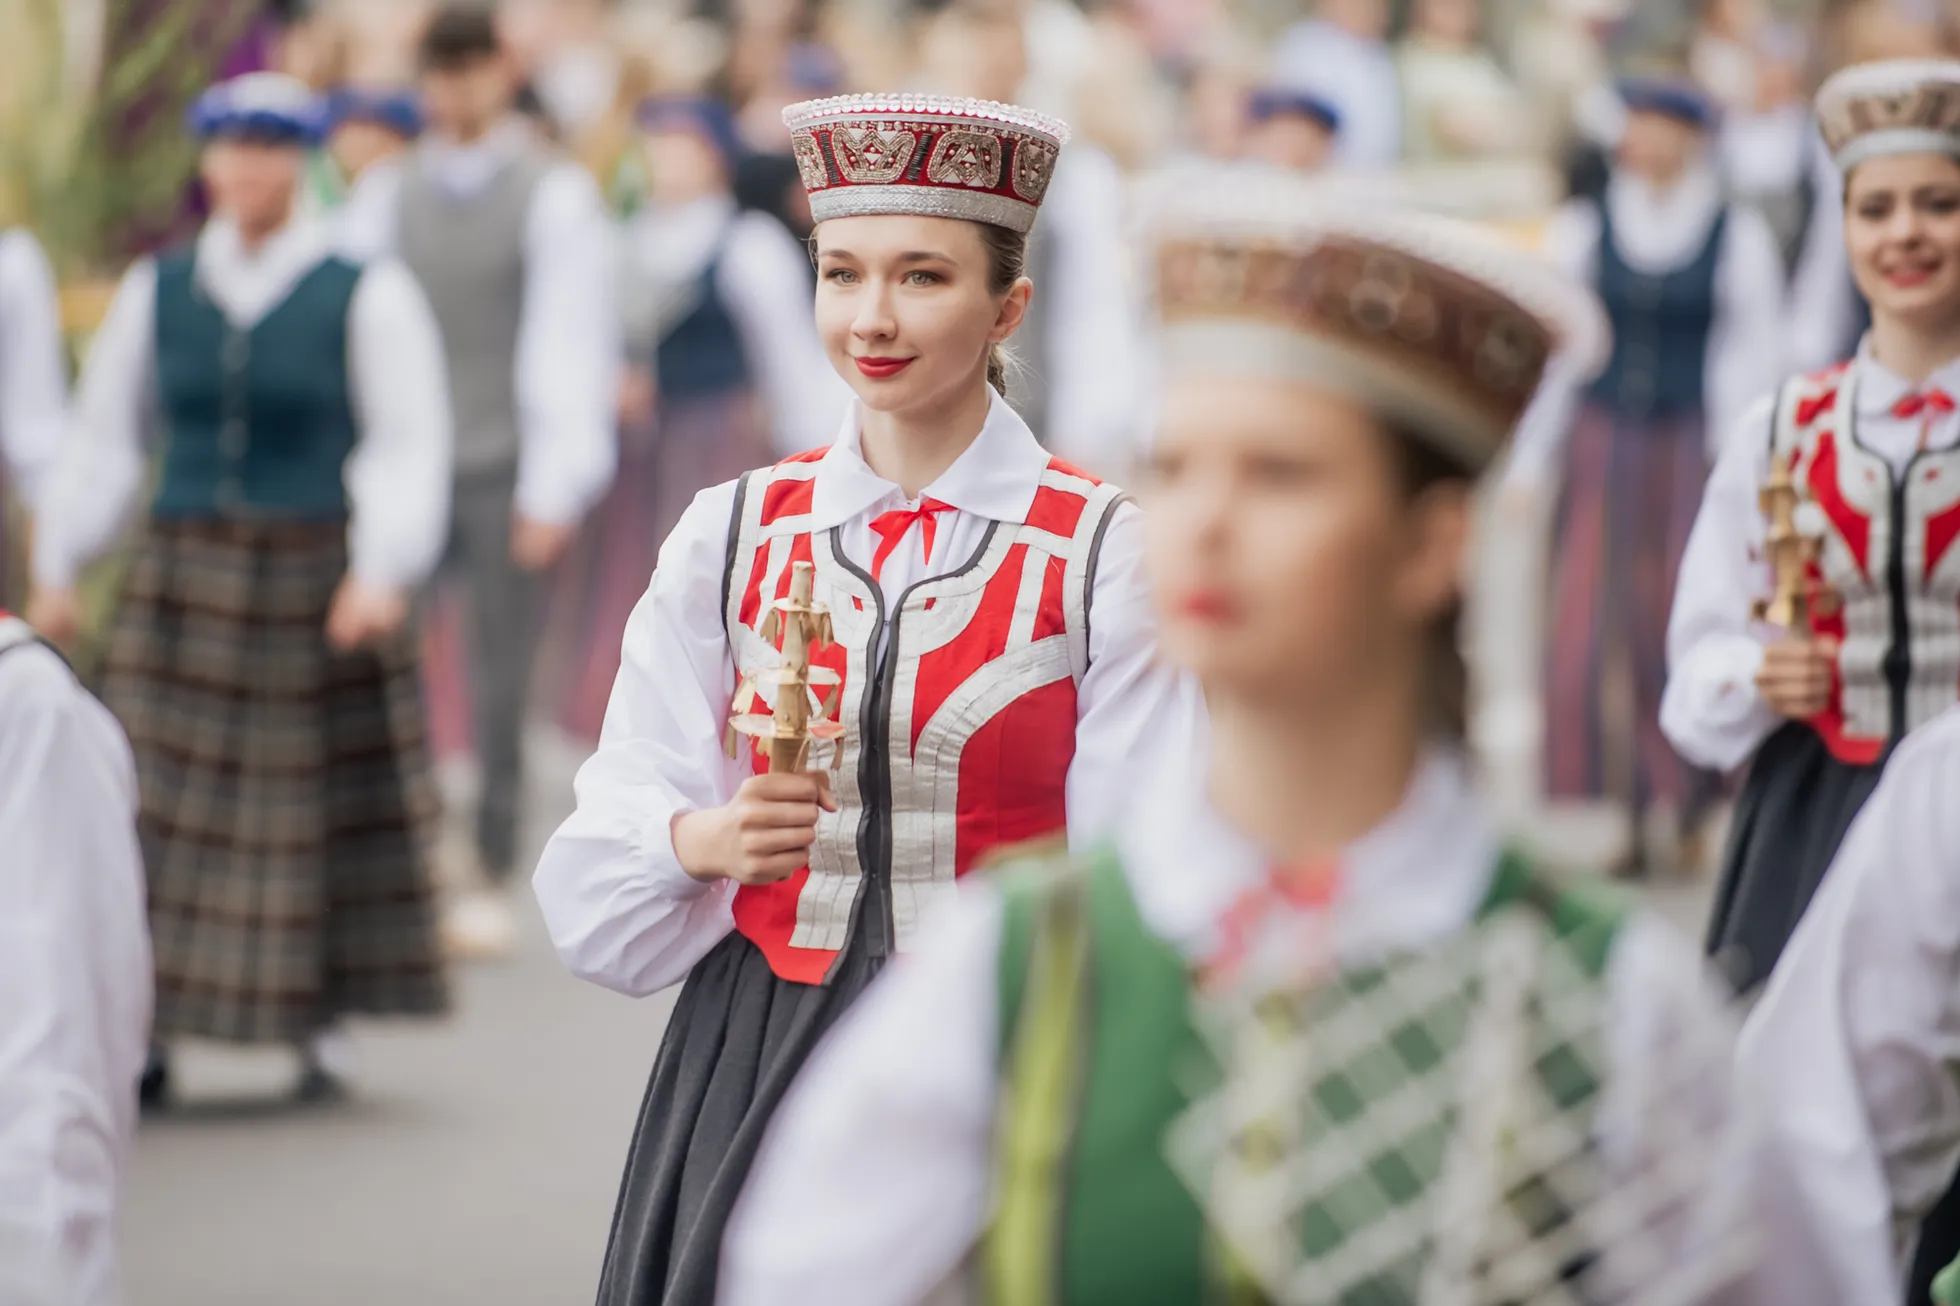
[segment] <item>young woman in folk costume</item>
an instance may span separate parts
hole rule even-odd
[[[154,428],[162,456],[148,515],[111,632],[101,696],[129,732],[137,763],[158,990],[149,1095],[164,1089],[163,1047],[182,1036],[294,1044],[302,1051],[304,1093],[331,1093],[346,1066],[336,1028],[342,1014],[439,1013],[447,1004],[433,932],[426,850],[434,804],[409,616],[409,597],[434,566],[448,521],[451,432],[440,337],[423,292],[397,263],[358,267],[332,255],[327,230],[295,212],[306,148],[317,135],[318,107],[304,84],[277,74],[253,74],[213,87],[194,108],[215,215],[191,247],[138,261],[127,274],[94,341],[79,388],[76,430],[38,523],[31,618],[51,638],[68,639],[77,625],[76,572],[111,544],[145,482],[145,439]]]
[[[1669,630],[1670,673],[1660,724],[1684,757],[1724,771],[1748,763],[1707,943],[1740,991],[1765,980],[1896,742],[1960,697],[1960,465],[1960,70],[1960,63],[1893,62],[1854,67],[1829,80],[1818,95],[1819,123],[1845,177],[1844,224],[1849,261],[1873,312],[1872,326],[1852,361],[1790,381],[1753,409],[1723,447],[1686,549]],[[1797,525],[1822,538],[1808,577],[1817,592],[1808,628],[1778,629],[1751,616],[1776,585],[1761,494],[1775,466],[1787,470],[1802,500]]]
[[[1534,261],[1450,224],[1341,203],[1293,178],[1222,180],[1163,220],[1157,246],[1166,382],[1145,536],[1166,658],[1201,679],[1212,720],[1210,764],[1172,757],[1138,777],[1134,809],[1109,847],[973,895],[837,1029],[781,1112],[728,1238],[724,1302],[907,1306],[926,1301],[1041,1303],[1711,1301],[1746,1273],[1755,1158],[1728,1114],[1729,1031],[1689,949],[1652,918],[1552,880],[1504,847],[1462,756],[1456,621],[1476,480],[1499,454],[1557,342],[1582,353],[1602,330],[1583,292]]]
[[[1759,213],[1730,202],[1715,159],[1716,107],[1690,84],[1664,79],[1629,79],[1619,86],[1627,121],[1603,197],[1573,201],[1556,214],[1545,237],[1553,263],[1594,288],[1613,325],[1613,349],[1602,370],[1564,404],[1549,405],[1525,425],[1507,477],[1519,488],[1548,480],[1560,487],[1547,630],[1545,778],[1548,798],[1570,801],[1612,800],[1632,827],[1625,870],[1692,861],[1701,826],[1719,794],[1719,776],[1678,756],[1657,724],[1665,685],[1669,600],[1718,440],[1782,374],[1783,269],[1773,232]]]
[[[701,492],[673,531],[626,634],[622,666],[598,750],[577,778],[578,808],[545,849],[535,886],[560,954],[579,976],[637,996],[686,980],[653,1070],[624,1179],[599,1298],[606,1303],[710,1303],[723,1226],[771,1113],[816,1040],[977,861],[1001,846],[1053,834],[1085,839],[1104,830],[1149,751],[1193,749],[1200,719],[1195,690],[1153,664],[1154,633],[1139,574],[1139,516],[1122,494],[1049,457],[1001,396],[998,347],[1019,325],[1033,289],[1020,270],[1023,247],[1065,135],[1061,123],[1008,105],[931,97],[850,97],[797,105],[785,113],[816,217],[817,326],[829,358],[857,395],[832,445]],[[829,709],[845,729],[829,772],[770,775],[745,744],[732,761],[722,750],[730,711],[757,711],[750,692],[780,656],[760,631],[802,561],[814,564],[815,598],[828,606],[835,639],[812,656],[843,679]]]

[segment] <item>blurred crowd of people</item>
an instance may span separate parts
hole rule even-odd
[[[1508,478],[1514,501],[1554,515],[1560,534],[1547,623],[1545,790],[1554,799],[1612,799],[1634,822],[1625,860],[1699,863],[1723,794],[1709,756],[1683,761],[1658,728],[1671,586],[1706,469],[1748,405],[1788,370],[1819,368],[1850,354],[1867,320],[1843,252],[1838,176],[1815,131],[1809,95],[1837,66],[1950,51],[1956,15],[1934,0],[1841,0],[1805,7],[1736,0],[1631,5],[1610,0],[1337,0],[1308,5],[980,0],[901,6],[865,0],[700,6],[572,0],[510,0],[497,10],[516,106],[540,140],[582,164],[601,188],[614,247],[619,471],[557,583],[537,685],[553,716],[575,740],[596,739],[620,629],[637,591],[617,560],[648,557],[693,493],[759,458],[825,443],[844,399],[794,307],[807,295],[810,217],[779,111],[792,100],[878,88],[1013,101],[1063,116],[1076,133],[1028,257],[1041,294],[1015,343],[1011,397],[1047,446],[1083,466],[1119,476],[1136,462],[1151,424],[1146,302],[1136,212],[1153,185],[1173,189],[1180,170],[1221,160],[1369,179],[1387,202],[1442,210],[1495,225],[1601,290],[1626,340],[1648,333],[1669,392],[1648,394],[1617,360],[1602,378],[1569,377],[1526,423]],[[322,0],[281,17],[265,58],[337,99],[336,125],[311,170],[310,202],[372,247],[377,193],[426,127],[440,143],[449,130],[415,99],[420,5]],[[440,676],[431,720],[445,756],[467,749],[473,728],[459,677]],[[707,383],[683,360],[739,340],[731,374]],[[438,608],[430,654],[454,662],[460,610]],[[485,771],[493,800],[516,770],[505,761]],[[529,662],[477,671],[513,686]],[[540,243],[593,248],[569,229]]]

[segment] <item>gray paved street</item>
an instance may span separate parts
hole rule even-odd
[[[142,1131],[126,1224],[127,1268],[132,1306],[583,1306],[591,1299],[618,1173],[640,1093],[672,996],[634,1003],[571,980],[556,964],[527,895],[520,895],[526,933],[516,962],[462,972],[457,1016],[434,1027],[383,1025],[358,1030],[364,1061],[356,1102],[305,1112],[277,1105],[292,1069],[281,1055],[202,1051],[181,1062],[187,1105]],[[1496,703],[1479,727],[1495,788],[1513,810],[1529,807],[1534,669],[1516,651],[1532,646],[1525,591],[1531,571],[1528,547],[1514,539],[1486,552],[1485,593],[1495,596],[1474,624],[1483,678]],[[530,833],[534,845],[567,808],[572,759],[549,748],[538,754]],[[1542,842],[1583,862],[1613,842],[1612,825],[1582,817],[1542,829]],[[1699,931],[1707,882],[1675,879],[1648,891],[1651,900],[1686,930]]]
[[[362,1057],[359,1099],[341,1106],[299,1110],[278,1103],[293,1073],[286,1055],[201,1048],[181,1060],[185,1105],[142,1129],[126,1223],[126,1269],[132,1306],[552,1306],[590,1302],[624,1149],[672,995],[635,1003],[573,980],[558,966],[527,895],[522,896],[524,944],[515,962],[461,971],[456,1015],[441,1025],[377,1024],[356,1030]],[[569,802],[569,776],[561,763],[537,778],[534,840]]]

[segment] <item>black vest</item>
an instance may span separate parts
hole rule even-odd
[[[1596,289],[1610,318],[1614,342],[1607,367],[1588,388],[1591,401],[1625,419],[1642,420],[1674,417],[1703,408],[1707,347],[1715,321],[1717,268],[1729,221],[1726,208],[1717,216],[1699,253],[1689,264],[1659,275],[1647,275],[1631,267],[1620,253],[1609,208],[1602,200]]]
[[[740,330],[720,297],[717,281],[724,250],[718,250],[701,272],[693,307],[658,343],[655,358],[656,385],[663,398],[682,399],[707,397],[749,388],[752,373]]]

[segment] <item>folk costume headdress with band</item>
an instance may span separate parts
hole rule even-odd
[[[1185,185],[1161,197],[1152,231],[1165,362],[1169,371],[1277,376],[1348,394],[1424,438],[1467,470],[1479,473],[1496,459],[1551,367],[1583,367],[1605,347],[1606,324],[1590,294],[1534,255],[1448,218],[1383,211],[1356,198],[1343,201],[1338,185],[1231,169],[1204,186]]]
[[[1065,123],[1041,113],[998,102],[919,95],[854,95],[810,101],[790,106],[782,115],[792,134],[792,148],[816,221],[871,214],[911,214],[989,223],[1025,234],[1032,226],[1069,133]]]
[[[1817,93],[1816,112],[1823,137],[1839,169],[1847,172],[1858,164],[1881,156],[1938,152],[1960,159],[1960,61],[1892,60],[1850,66],[1827,80]]]
[[[199,96],[189,111],[189,128],[198,139],[235,138],[305,147],[319,143],[328,126],[327,104],[303,82],[285,74],[261,72],[247,74],[213,85]]]

